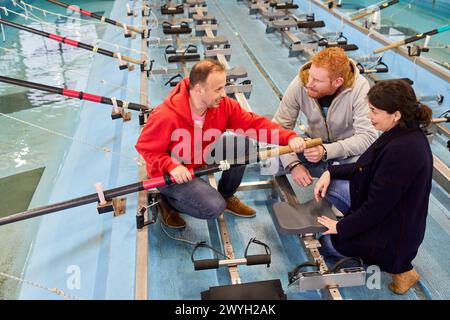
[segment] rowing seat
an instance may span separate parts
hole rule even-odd
[[[292,19],[288,18],[290,19],[277,20],[273,21],[273,28],[280,29],[287,29],[297,27],[297,22],[293,19]]]
[[[186,0],[185,3],[190,6],[194,6],[201,5],[205,4],[205,1],[203,0]]]
[[[280,233],[285,234],[295,234],[304,235],[306,234],[323,232],[328,229],[316,221],[319,216],[326,216],[334,220],[336,220],[335,214],[333,212],[329,203],[324,200],[317,202],[314,198],[302,204],[290,204],[287,202],[278,202],[273,205],[275,225]]]
[[[196,21],[210,21],[215,19],[216,18],[212,15],[204,15],[194,14],[192,18]]]
[[[227,70],[227,81],[228,81],[241,78],[246,78],[247,76],[247,72],[244,66],[237,66]]]
[[[211,37],[204,36],[203,38],[202,36],[202,44],[207,46],[214,45],[221,45],[228,44],[228,40],[225,36],[221,36]]]

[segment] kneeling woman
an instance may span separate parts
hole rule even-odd
[[[360,257],[367,265],[378,265],[382,270],[392,274],[392,283],[388,286],[394,293],[403,294],[419,280],[419,276],[413,267],[412,262],[424,237],[432,177],[433,160],[429,144],[425,135],[420,127],[429,125],[432,113],[429,107],[419,103],[411,86],[402,80],[389,80],[379,82],[371,88],[368,94],[371,121],[376,129],[383,132],[380,136],[359,159],[356,163],[330,167],[318,180],[314,192],[317,200],[324,197],[331,179],[345,179],[350,181],[350,199],[349,210],[339,222],[320,216],[318,222],[330,229],[323,234],[331,234],[331,242],[337,252],[345,256]]]

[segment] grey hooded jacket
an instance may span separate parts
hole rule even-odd
[[[309,97],[305,86],[307,82],[311,61],[302,66],[298,74],[289,85],[274,117],[273,121],[288,129],[294,129],[298,117],[301,111],[307,118],[307,125],[305,132],[310,138],[322,138],[327,154],[327,160],[334,160],[344,163],[355,162],[360,155],[376,140],[378,133],[371,123],[368,115],[369,111],[367,99],[367,94],[370,87],[368,82],[360,73],[355,63],[351,60],[352,68],[352,75],[346,79],[329,107],[326,119],[324,117],[317,99]],[[280,157],[284,167],[285,167],[299,158],[293,153]]]

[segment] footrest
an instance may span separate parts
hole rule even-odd
[[[298,204],[292,205],[286,202],[278,202],[273,205],[274,216],[277,228],[282,234],[299,234],[304,235],[304,234],[324,232],[328,229],[316,221],[319,216],[326,216],[334,220],[337,220],[329,204],[323,200],[319,202],[313,199],[303,204]]]
[[[203,38],[202,36],[202,44],[205,45],[219,45],[228,44],[228,39],[224,36],[218,36],[213,38],[211,37],[204,36]]]
[[[272,7],[276,9],[277,10],[290,10],[297,9],[300,7],[296,4],[292,3],[277,3],[272,2],[271,4],[270,2],[270,7]]]
[[[325,27],[325,25],[324,21],[320,20],[321,21],[303,21],[297,22],[297,27],[300,28],[318,28]]]
[[[357,45],[353,44],[327,44],[326,46],[327,48],[332,47],[337,47],[341,48],[345,51],[355,51],[359,49],[359,47]]]
[[[358,286],[364,286],[366,283],[366,273],[364,269],[360,267],[354,268],[344,268],[340,270],[337,273],[323,274],[317,271],[308,272],[304,272],[299,275],[298,284],[299,292],[304,292],[310,290],[317,290],[329,288],[338,288]]]
[[[191,28],[163,28],[163,33],[167,35],[172,34],[189,34],[193,31],[192,30]]]
[[[200,61],[200,55],[198,54],[186,54],[182,55],[176,55],[168,57],[168,62],[171,63],[185,62],[192,61]]]
[[[163,29],[163,33],[166,34],[189,34],[192,32],[192,28],[190,28],[188,23],[186,22],[182,22],[178,25],[172,24],[166,21],[162,23]]]
[[[201,292],[201,299],[204,300],[287,300],[287,297],[283,290],[280,279],[262,281],[240,284],[229,285],[213,287],[206,291]]]
[[[161,7],[161,14],[164,15],[168,15],[183,14],[184,12],[184,8],[182,4],[175,7],[168,7],[168,5],[166,4],[162,6]]]

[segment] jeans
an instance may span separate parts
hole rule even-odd
[[[223,172],[218,185],[218,192],[204,180],[200,178],[196,178],[186,183],[159,187],[158,190],[164,195],[171,206],[178,211],[200,219],[215,219],[225,210],[226,204],[225,199],[231,196],[235,193],[241,182],[245,171],[245,166],[239,166]]]
[[[319,248],[319,252],[323,257],[327,264],[329,268],[333,267],[336,263],[342,259],[347,258],[347,257],[338,252],[334,247],[332,243],[330,235],[323,235],[319,240],[321,247]],[[342,263],[339,268],[346,268],[361,267],[361,263],[360,263],[355,260],[349,260]],[[364,264],[363,267],[367,267]]]

